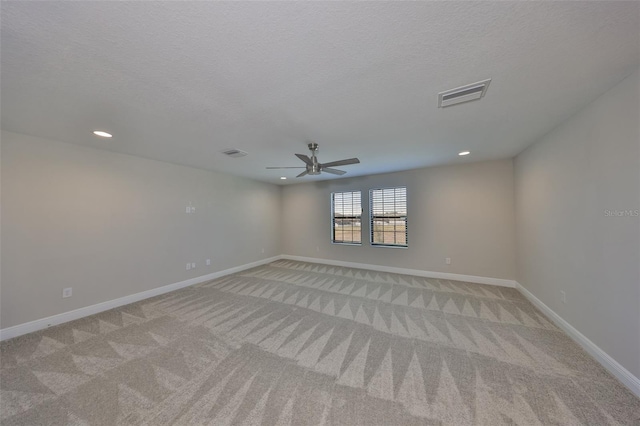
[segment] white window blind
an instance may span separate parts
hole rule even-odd
[[[336,243],[355,244],[361,244],[362,236],[361,215],[362,217],[361,196],[361,191],[354,191],[350,192],[340,192],[332,193],[332,242]]]
[[[396,188],[370,189],[370,221],[371,245],[408,247],[407,220],[407,198],[406,187],[398,187]]]

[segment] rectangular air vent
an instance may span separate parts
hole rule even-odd
[[[458,104],[480,99],[484,96],[491,81],[491,79],[487,79],[479,82],[464,86],[442,92],[439,93],[438,100],[438,107],[442,108],[452,106]]]
[[[237,149],[228,149],[221,151],[221,152],[226,155],[235,158],[242,157],[247,155],[247,152],[242,151]]]

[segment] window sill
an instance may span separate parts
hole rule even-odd
[[[408,249],[408,245],[404,246],[400,245],[390,245],[380,244],[376,244],[370,243],[371,247],[391,248],[396,249]]]

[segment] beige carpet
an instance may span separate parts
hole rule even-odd
[[[1,346],[1,423],[8,425],[212,424],[216,425],[275,424],[409,425],[416,424],[472,425],[579,425],[640,424],[640,401],[513,289],[392,274],[282,260],[257,268],[4,342]]]

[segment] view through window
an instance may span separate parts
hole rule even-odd
[[[353,191],[351,192],[340,192],[332,193],[332,240],[334,243],[357,244],[361,244],[362,237],[361,226],[362,207],[361,206],[361,191]]]
[[[370,190],[370,213],[371,245],[377,245],[407,247],[407,200],[406,187],[398,187],[396,188],[374,189]]]

